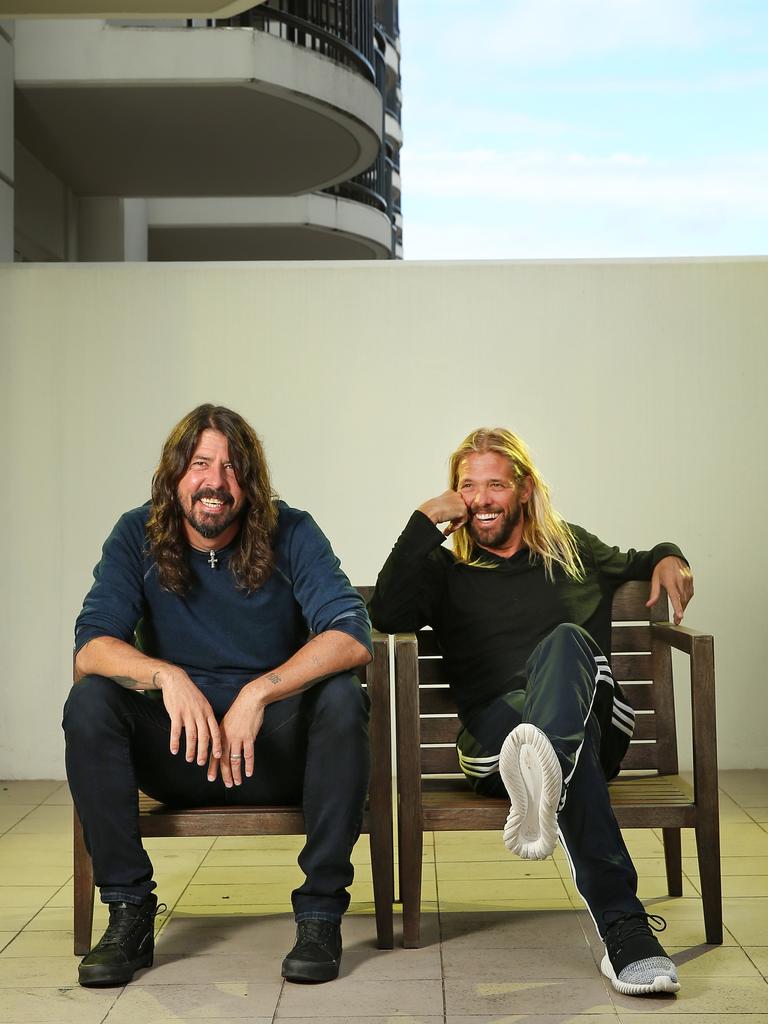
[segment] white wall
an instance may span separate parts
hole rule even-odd
[[[19,266],[0,269],[0,336],[5,337],[2,407],[6,464],[3,555],[4,705],[0,777],[62,776],[60,708],[68,688],[72,626],[104,538],[121,512],[145,500],[161,442],[178,418],[201,400],[228,404],[248,417],[263,436],[279,491],[290,503],[313,510],[355,583],[371,582],[413,506],[445,487],[446,456],[467,431],[478,425],[506,424],[528,440],[562,513],[614,544],[642,547],[664,539],[678,540],[696,570],[697,594],[686,621],[716,634],[721,765],[768,767],[762,532],[768,495],[765,475],[768,260],[713,262],[350,264]]]

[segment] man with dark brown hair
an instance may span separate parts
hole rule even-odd
[[[337,977],[341,955],[340,919],[349,904],[350,854],[360,830],[368,777],[367,698],[351,669],[370,661],[370,625],[362,601],[341,570],[326,538],[307,513],[291,508],[274,496],[259,437],[240,416],[225,408],[203,404],[181,420],[166,441],[147,504],[122,516],[107,540],[75,629],[75,682],[64,709],[67,774],[94,866],[95,881],[110,909],[109,928],[79,966],[79,981],[86,986],[121,985],[152,963],[157,902],[151,864],[137,832],[137,789],[175,805],[302,803],[308,839],[298,861],[307,878],[292,896],[297,925],[296,944],[283,962],[282,975],[291,981],[326,981]]]

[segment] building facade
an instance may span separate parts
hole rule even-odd
[[[402,220],[400,210],[400,52],[396,0],[267,0],[231,18],[164,21],[94,20],[21,20],[0,23],[0,258],[22,261],[382,259],[402,257]]]

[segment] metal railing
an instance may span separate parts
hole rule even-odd
[[[374,64],[374,33],[373,0],[267,0],[262,4],[229,19],[217,19],[212,23],[216,26],[250,27],[265,31],[312,50],[357,70],[372,82],[376,79]]]
[[[374,14],[378,24],[389,39],[394,41],[399,35],[398,10],[398,0],[374,0]]]
[[[397,0],[265,0],[265,2],[232,18],[208,20],[203,24],[208,27],[245,27],[263,31],[321,54],[357,71],[374,84],[382,97],[381,144],[377,158],[370,167],[353,178],[321,190],[326,194],[361,202],[386,214],[392,226],[391,254],[394,259],[397,244],[401,244],[402,232],[395,223],[395,214],[400,214],[400,205],[393,200],[392,176],[399,166],[399,153],[393,153],[385,143],[384,118],[386,112],[400,120],[400,102],[397,85],[387,89],[385,52],[387,43],[398,36]],[[199,27],[201,22],[187,22]]]

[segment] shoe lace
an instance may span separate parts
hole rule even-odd
[[[147,916],[146,910],[138,914],[127,913],[128,904],[124,902],[109,903],[109,924],[103,936],[95,948],[101,950],[122,945],[123,941],[128,937],[139,921]],[[150,920],[154,922],[155,917],[167,909],[167,905],[160,904],[150,911],[151,916]]]
[[[649,934],[651,930],[658,932],[664,931],[667,925],[666,920],[659,915],[648,914],[640,911],[627,913],[622,913],[614,911],[603,912],[603,919],[606,924],[605,942],[609,950],[620,948],[621,944],[632,938]],[[614,913],[620,915],[608,923],[608,915]]]
[[[298,923],[298,928],[297,941],[300,943],[312,942],[321,944],[328,939],[333,937],[337,926],[332,922],[316,919],[307,919]]]

